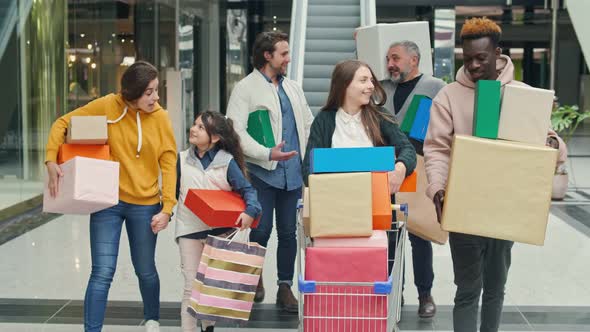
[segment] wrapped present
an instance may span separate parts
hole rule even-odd
[[[413,138],[421,142],[424,142],[426,135],[428,127],[430,115],[430,109],[432,104],[432,100],[428,98],[424,98],[420,100],[420,101],[412,127],[409,133],[409,137]]]
[[[185,198],[184,205],[202,221],[209,226],[213,228],[226,227],[235,227],[240,226],[235,224],[240,214],[245,211],[246,205],[241,196],[237,193],[229,191],[217,190],[193,189],[189,189]],[[254,220],[251,226],[253,228],[257,227],[260,218]]]
[[[392,218],[391,199],[388,180],[388,173],[384,172],[371,173],[372,179],[372,206],[373,210],[372,227],[375,230],[387,230],[391,229]]]
[[[448,181],[442,219],[442,228],[447,231],[470,234],[531,244],[542,245],[544,242],[551,200],[552,184],[558,151],[552,148],[514,142],[489,140],[475,137],[458,135],[454,137]]]
[[[253,242],[243,243],[220,237],[209,236],[204,247],[196,277],[193,286],[188,311],[198,319],[239,324],[249,320],[256,290],[263,266],[266,249],[258,244]]]
[[[493,80],[480,80],[476,83],[475,96],[475,100],[473,122],[473,136],[492,139],[496,139],[498,136],[498,130],[500,110],[501,90],[501,82]]]
[[[382,282],[387,280],[387,259],[388,255],[387,242],[379,241],[380,247],[307,247],[305,259],[305,280],[332,282]]]
[[[310,218],[310,205],[309,192],[309,188],[305,187],[303,191],[303,204],[302,217],[303,221],[304,235],[308,237],[310,236],[310,227],[311,223]]]
[[[46,180],[43,199],[43,212],[59,213],[66,214],[90,214],[115,205],[119,203],[119,163],[117,162],[81,157],[75,157],[60,165],[64,177],[59,177],[58,192],[57,197],[51,197],[47,185],[47,177]]]
[[[498,132],[498,138],[507,140],[534,144],[544,146],[546,141],[547,133],[551,125],[551,112],[553,107],[554,91],[513,84],[505,85],[501,104],[501,108]]]
[[[386,294],[373,294],[373,286],[351,286],[317,285],[315,293],[304,294],[304,310],[303,331],[308,332],[349,331],[360,331],[387,332],[388,306],[388,299]]]
[[[316,148],[311,151],[310,162],[311,173],[337,173],[360,172],[385,172],[394,170],[395,164],[395,156],[393,147],[389,146],[387,147],[349,148]]]
[[[264,109],[255,111],[249,114],[247,126],[247,131],[250,136],[256,141],[260,144],[266,147],[272,148],[276,145],[274,136],[271,125],[269,111]]]
[[[310,174],[309,179],[310,209],[310,217],[311,221],[310,232],[310,237],[343,237],[370,236],[372,232],[373,219],[372,196],[372,178],[371,173],[336,173],[334,174]]]
[[[107,126],[107,120],[106,116],[72,116],[68,125],[66,140],[66,143],[71,144],[93,144],[97,145],[106,144],[108,138],[107,133],[108,133]]]
[[[414,95],[402,122],[400,128],[404,133],[409,133],[413,126],[416,115],[422,99],[429,97],[423,95],[419,95]]]
[[[57,164],[62,164],[67,161],[77,156],[105,160],[110,160],[110,150],[108,145],[93,145],[71,144],[62,144],[59,149],[57,159]]]
[[[416,43],[420,50],[421,56],[419,64],[419,72],[426,74],[433,75],[430,32],[428,22],[424,21],[418,22],[408,22],[389,24],[379,24],[357,28],[356,42],[357,56],[358,59],[367,63],[373,70],[378,80],[390,79],[390,75],[387,69],[386,55],[392,43],[408,40]]]
[[[397,193],[395,198],[397,203],[407,203],[409,212],[406,226],[409,232],[422,238],[429,241],[440,244],[445,244],[448,238],[448,233],[442,230],[438,222],[434,205],[432,201],[426,194],[427,182],[424,163],[424,157],[417,155],[417,159],[416,172],[421,173],[417,178],[415,192],[401,192]]]
[[[334,238],[315,238],[313,242],[313,247],[374,247],[387,248],[388,244],[387,232],[383,230],[373,230],[372,236],[368,237],[356,237]],[[391,218],[390,221],[391,224]]]
[[[418,171],[413,171],[410,175],[405,178],[400,187],[398,193],[405,192],[416,192],[417,188]],[[424,177],[424,175],[421,176]]]

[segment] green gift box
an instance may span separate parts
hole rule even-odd
[[[476,83],[475,100],[473,123],[473,136],[491,139],[497,139],[498,135],[501,94],[501,82],[494,80],[480,80]]]
[[[276,145],[271,125],[269,111],[267,110],[258,110],[249,114],[247,131],[250,136],[260,144],[266,147],[271,148]]]
[[[401,124],[400,128],[403,132],[408,133],[410,132],[414,122],[416,115],[420,102],[423,98],[427,98],[429,99],[427,96],[415,94],[413,98]]]

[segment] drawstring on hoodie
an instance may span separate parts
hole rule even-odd
[[[138,138],[137,149],[136,158],[139,158],[141,149],[142,147],[142,129],[141,124],[140,113],[138,110],[136,113],[136,122],[138,130]],[[118,118],[114,120],[107,120],[108,125],[109,124],[114,124],[122,120],[127,113],[128,111],[128,107],[126,106],[121,116]]]

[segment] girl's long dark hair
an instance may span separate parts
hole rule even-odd
[[[216,144],[217,147],[226,151],[231,154],[245,176],[247,176],[247,172],[245,160],[245,156],[240,143],[240,139],[233,126],[233,121],[219,112],[208,110],[197,115],[202,118],[201,119],[206,131],[209,136],[217,135],[220,139]]]

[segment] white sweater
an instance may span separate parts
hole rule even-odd
[[[247,126],[249,114],[258,110],[264,109],[268,110],[275,141],[278,145],[282,140],[282,116],[277,88],[272,83],[268,82],[261,72],[255,69],[252,73],[237,83],[233,90],[228,103],[226,115],[233,120],[235,129],[240,137],[242,147],[246,157],[246,161],[260,166],[268,170],[275,170],[278,162],[269,160],[270,149],[256,142],[247,132]],[[313,121],[313,115],[310,110],[301,87],[294,81],[284,77],[282,85],[289,99],[293,109],[299,140],[300,152],[302,157],[304,156],[311,125]]]

